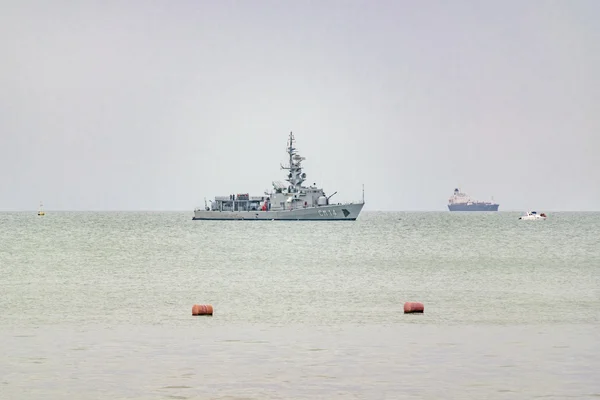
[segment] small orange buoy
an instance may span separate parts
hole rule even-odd
[[[424,311],[424,306],[422,303],[418,302],[406,302],[404,305],[404,313],[423,313]]]
[[[199,305],[195,304],[192,308],[192,314],[193,316],[204,315],[213,315],[213,309],[212,305]]]

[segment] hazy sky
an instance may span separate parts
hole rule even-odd
[[[457,185],[476,198],[498,200],[501,210],[600,210],[600,1],[322,1],[62,1],[3,1],[0,14],[0,210],[34,210],[42,199],[47,210],[190,210],[216,195],[247,192],[259,195],[286,174],[278,166],[286,160],[285,148],[288,132],[294,131],[308,178],[330,193],[339,192],[332,200],[360,200],[362,183],[366,191],[366,210],[446,210],[447,199]]]

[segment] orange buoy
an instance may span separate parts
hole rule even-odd
[[[195,304],[192,308],[192,314],[193,316],[204,315],[213,315],[213,309],[212,305],[199,305]]]
[[[424,311],[424,306],[422,303],[418,302],[406,302],[404,305],[404,313],[423,313]]]

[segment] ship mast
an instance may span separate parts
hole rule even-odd
[[[289,171],[286,181],[290,183],[292,187],[294,192],[298,191],[306,178],[306,174],[302,172],[301,162],[306,159],[299,154],[294,146],[295,139],[291,131],[288,141],[288,145],[286,150],[289,155],[289,162],[288,166],[281,166],[281,168]]]

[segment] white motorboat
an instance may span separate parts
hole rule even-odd
[[[535,211],[528,211],[526,214],[518,218],[521,220],[545,220],[547,217],[545,213],[541,213],[539,214]]]

